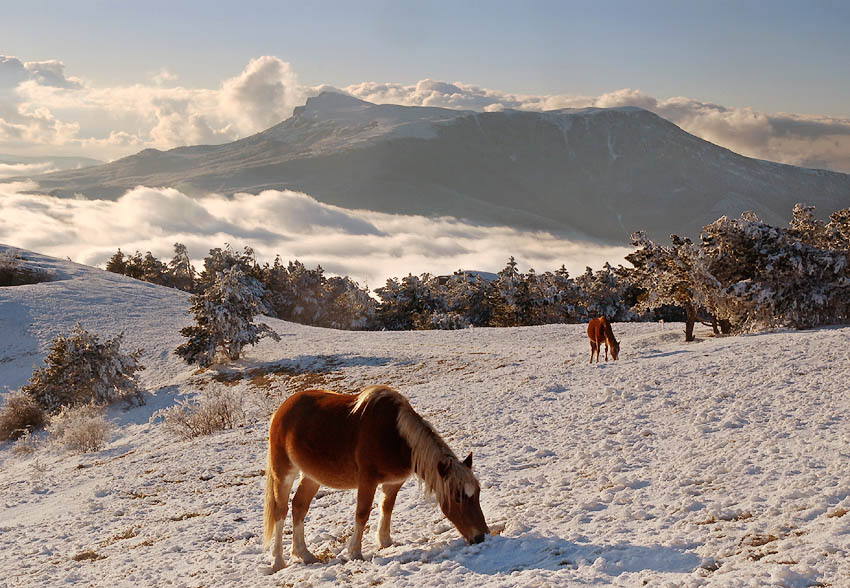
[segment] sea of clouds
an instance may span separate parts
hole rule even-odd
[[[323,90],[334,89],[373,102],[493,111],[507,108],[545,110],[573,107],[639,106],[654,112],[698,136],[748,156],[798,165],[850,172],[850,119],[804,114],[761,112],[751,108],[729,107],[688,97],[658,98],[628,87],[597,96],[570,94],[549,95],[515,94],[458,82],[450,83],[428,79],[412,84],[366,82],[341,88],[325,85],[311,87],[300,85],[292,64],[272,55],[252,59],[240,74],[224,79],[217,88],[188,88],[180,85],[177,75],[163,69],[143,82],[127,86],[101,87],[67,74],[63,61],[25,61],[20,58],[0,55],[0,151],[82,155],[109,160],[149,147],[165,149],[181,145],[223,143],[266,129],[290,116],[293,108]]]
[[[151,251],[156,257],[170,259],[175,241],[186,245],[198,268],[209,249],[229,243],[237,249],[251,245],[261,262],[271,262],[278,253],[284,261],[297,259],[311,267],[321,265],[329,274],[348,275],[360,283],[375,288],[383,285],[387,278],[427,272],[441,276],[459,269],[498,272],[512,255],[518,260],[521,270],[553,271],[564,264],[573,276],[582,273],[587,265],[598,269],[607,261],[617,266],[632,249],[579,242],[548,233],[467,224],[457,219],[385,214],[362,210],[349,210],[322,203],[300,192],[268,190],[257,195],[237,193],[233,198],[214,194],[194,199],[174,189],[139,187],[129,191],[116,201],[59,198],[37,193],[34,183],[0,183],[0,243],[102,267],[119,246],[126,253]]]

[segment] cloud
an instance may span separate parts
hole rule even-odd
[[[347,86],[342,90],[356,97],[376,103],[391,103],[414,106],[430,106],[489,111],[512,109],[539,111],[567,108],[636,106],[654,112],[693,134],[747,156],[792,164],[850,172],[850,119],[831,117],[782,113],[775,114],[763,113],[751,108],[734,108],[684,97],[677,97],[661,100],[636,89],[624,88],[595,97],[580,95],[529,95],[505,93],[459,82],[447,83],[427,79],[411,85],[369,82]]]
[[[57,170],[58,168],[50,162],[39,162],[37,163],[0,163],[0,179],[19,176],[33,175],[52,172]]]
[[[275,56],[262,56],[251,60],[240,73],[223,80],[218,88],[189,88],[176,84],[178,76],[164,68],[151,75],[148,82],[124,86],[100,87],[66,73],[65,63],[55,60],[25,62],[19,58],[0,55],[0,150],[21,153],[84,155],[108,160],[133,153],[147,147],[166,149],[182,145],[225,143],[258,132],[286,119],[306,97],[337,88],[326,84],[303,88],[291,64]],[[540,111],[566,108],[636,106],[655,112],[693,134],[747,156],[805,166],[826,168],[850,173],[850,119],[789,113],[765,113],[752,108],[730,107],[686,97],[659,98],[629,87],[596,96],[578,94],[517,94],[455,81],[424,79],[412,84],[385,82],[361,82],[339,90],[370,102],[494,112],[509,109]]]
[[[251,60],[240,74],[224,80],[218,89],[190,88],[170,84],[178,78],[165,68],[152,76],[152,83],[110,87],[96,87],[80,79],[65,76],[63,63],[58,61],[24,62],[14,57],[0,56],[0,148],[20,152],[48,151],[52,154],[84,154],[104,159],[112,159],[149,147],[164,149],[190,144],[228,142],[262,130],[289,117],[294,107],[304,102],[304,95],[289,64],[275,57],[266,56]]]
[[[330,273],[349,276],[374,288],[383,285],[387,278],[428,272],[440,275],[462,268],[496,272],[504,267],[509,256],[514,254],[523,270],[551,271],[563,264],[576,276],[588,265],[599,268],[607,260],[617,265],[631,249],[574,242],[543,232],[521,231],[505,227],[479,227],[451,218],[431,218],[346,210],[321,203],[303,193],[267,190],[258,195],[238,194],[231,199],[216,194],[195,200],[174,189],[137,187],[115,201],[58,198],[24,192],[36,189],[33,184],[0,184],[0,243],[100,266],[120,247],[124,252],[149,251],[161,258],[171,258],[175,241],[185,243],[198,265],[209,249],[229,243],[236,247],[252,245],[261,261],[271,261],[277,253],[285,260],[298,259],[311,267],[319,264]]]

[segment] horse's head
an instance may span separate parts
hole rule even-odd
[[[445,515],[455,526],[469,544],[481,543],[490,531],[487,525],[479,503],[480,486],[472,471],[472,452],[463,462],[452,459],[456,463],[442,462],[438,465],[438,470],[445,483],[444,487],[447,491],[441,495],[440,506]],[[452,480],[447,480],[452,476],[456,478]],[[459,473],[455,468],[462,468]]]
[[[617,360],[619,354],[620,346],[619,342],[613,342],[611,346],[611,352],[613,359],[613,360]]]

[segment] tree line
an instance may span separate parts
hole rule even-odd
[[[423,275],[389,279],[372,294],[348,277],[326,276],[320,265],[311,270],[296,260],[284,264],[278,255],[272,263],[260,264],[249,246],[238,252],[230,247],[211,249],[200,273],[192,266],[185,246],[176,243],[174,257],[165,263],[149,253],[127,256],[119,250],[107,263],[107,270],[200,295],[213,286],[225,272],[235,267],[248,279],[257,299],[257,312],[285,320],[337,329],[452,329],[491,326],[515,326],[584,322],[601,314],[613,321],[660,320],[684,320],[686,340],[693,340],[694,325],[700,320],[712,325],[716,332],[733,333],[778,326],[801,328],[847,322],[850,302],[850,209],[837,210],[826,223],[815,219],[813,207],[797,204],[788,227],[774,227],[763,222],[753,213],[745,213],[738,219],[722,218],[704,227],[698,243],[673,234],[670,245],[655,243],[642,232],[633,233],[631,243],[637,249],[625,258],[633,267],[605,265],[597,272],[588,267],[583,274],[572,278],[564,266],[552,272],[520,271],[513,256],[492,280],[476,273],[460,270],[449,276]]]

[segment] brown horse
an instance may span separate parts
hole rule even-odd
[[[391,545],[390,520],[396,497],[405,480],[413,473],[423,480],[427,494],[434,494],[443,512],[469,543],[480,543],[489,530],[479,504],[480,486],[472,471],[472,453],[462,463],[426,420],[415,412],[405,397],[389,387],[372,385],[357,395],[341,394],[323,390],[309,390],[294,394],[281,405],[271,419],[264,515],[264,549],[273,539],[274,572],[284,567],[282,548],[283,527],[291,487],[299,471],[303,475],[292,501],[292,554],[306,563],[316,562],[316,558],[307,548],[304,537],[304,520],[310,504],[320,485],[341,489],[358,489],[354,529],[347,546],[351,559],[362,559],[362,535],[371,510],[376,488],[380,483],[384,496],[377,540],[381,548]]]
[[[614,360],[618,360],[619,348],[619,343],[614,336],[611,326],[606,317],[602,316],[591,320],[588,326],[587,333],[590,340],[591,353],[590,362],[593,363],[593,357],[595,352],[597,364],[599,359],[599,353],[601,345],[605,343],[605,360],[607,363],[608,357],[608,350],[610,346],[612,356]]]

